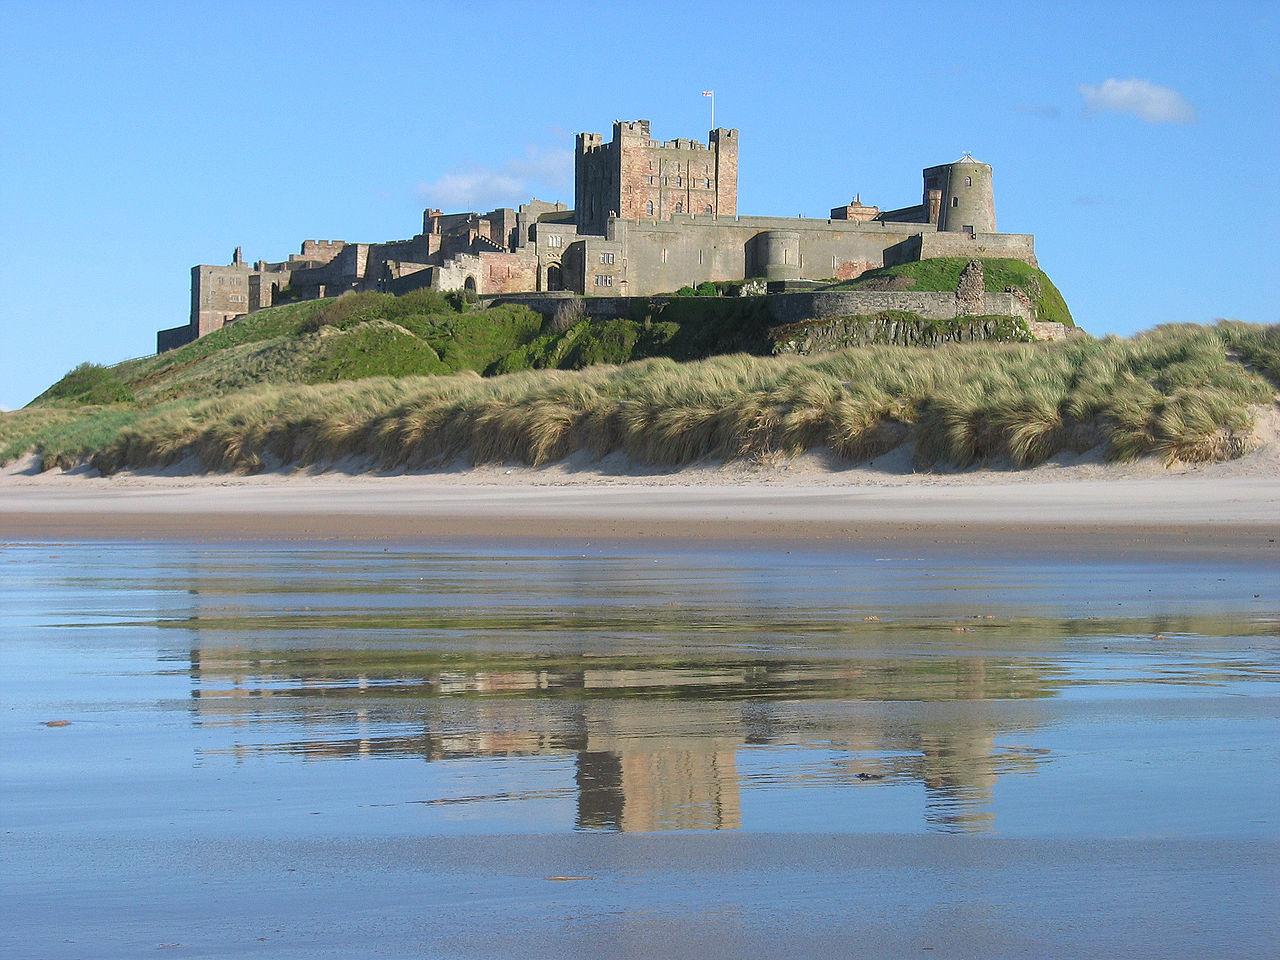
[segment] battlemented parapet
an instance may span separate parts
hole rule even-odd
[[[605,234],[609,218],[665,220],[676,214],[691,213],[715,216],[731,216],[737,213],[737,174],[738,130],[717,129],[710,131],[707,143],[689,139],[653,141],[648,120],[615,121],[612,141],[605,143],[599,133],[578,134],[575,161],[575,209],[580,230],[585,233]]]

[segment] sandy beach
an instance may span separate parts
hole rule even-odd
[[[950,474],[915,474],[900,462],[837,471],[814,456],[767,468],[739,464],[698,466],[675,472],[638,471],[618,463],[563,464],[543,469],[487,467],[416,474],[378,475],[345,470],[276,472],[247,476],[216,474],[123,474],[112,477],[35,471],[31,463],[11,465],[0,477],[0,537],[10,539],[303,539],[404,540],[476,538],[601,540],[794,541],[811,544],[894,543],[1102,555],[1225,556],[1259,561],[1280,557],[1280,476],[1272,444],[1241,460],[1208,466],[1167,468],[1154,462],[1114,466],[1086,460],[1021,471],[981,470]]]

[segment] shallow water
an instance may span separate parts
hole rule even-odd
[[[1276,569],[1217,564],[1047,563],[1033,556],[875,555],[848,550],[690,549],[656,546],[428,547],[58,543],[0,547],[0,729],[6,956],[357,956],[770,955],[776,947],[946,956],[1269,955],[1277,934],[1280,765],[1280,600]]]

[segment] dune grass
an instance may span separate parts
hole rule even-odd
[[[1229,342],[1275,343],[1269,328],[1236,327],[1167,326],[1130,339],[1080,339],[1038,344],[960,344],[933,348],[863,347],[813,357],[764,357],[736,354],[683,364],[664,358],[573,371],[541,370],[483,378],[474,373],[437,377],[375,378],[329,385],[259,387],[204,401],[177,404],[127,423],[92,455],[93,464],[107,473],[128,467],[160,467],[191,457],[207,470],[252,470],[275,464],[316,464],[357,456],[383,468],[423,467],[454,462],[545,464],[582,450],[598,457],[621,452],[641,463],[677,466],[706,458],[765,457],[823,447],[848,460],[870,459],[911,440],[921,468],[1004,461],[1026,467],[1063,451],[1083,451],[1100,446],[1115,460],[1154,454],[1168,461],[1220,460],[1243,453],[1252,424],[1249,406],[1273,402],[1273,385],[1228,354]]]

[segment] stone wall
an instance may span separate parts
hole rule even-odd
[[[1025,342],[1032,338],[1026,322],[1017,318],[1005,317],[959,317],[948,320],[923,320],[890,316],[865,315],[832,318],[773,329],[774,353],[807,355],[867,345],[927,346],[942,344],[980,341]]]
[[[815,280],[836,278],[851,279],[867,269],[884,265],[885,252],[923,230],[932,232],[930,225],[795,218],[748,217],[722,218],[680,214],[665,222],[611,220],[608,237],[625,243],[625,268],[618,277],[626,282],[629,295],[666,293],[709,280],[735,280],[764,275],[768,266],[762,259],[766,251],[783,248],[787,243],[762,244],[758,238],[767,233],[786,239],[795,234],[796,258],[786,275]]]
[[[707,142],[683,138],[669,141],[652,140],[649,120],[615,122],[612,140],[605,143],[599,133],[578,134],[575,173],[575,213],[582,234],[604,234],[609,216],[662,221],[679,214],[731,216],[737,213],[738,131],[719,128],[710,132]]]
[[[586,316],[593,319],[633,318],[641,319],[647,314],[654,314],[674,298],[670,297],[593,296],[584,298],[570,291],[538,293],[517,293],[498,296],[488,301],[485,305],[517,304],[522,305],[545,317],[552,317],[560,306],[569,301],[581,300]]]
[[[978,233],[971,236],[963,233],[926,231],[886,250],[884,255],[885,267],[919,260],[947,257],[1016,259],[1038,267],[1034,249],[1034,236],[1027,234],[1002,234]]]
[[[1025,299],[1010,293],[984,293],[980,303],[964,307],[953,292],[877,291],[850,291],[832,290],[768,295],[766,299],[774,322],[780,325],[830,317],[865,316],[887,311],[900,311],[913,313],[927,319],[948,320],[967,314],[1016,317],[1028,322],[1035,318]]]
[[[157,333],[156,353],[161,353],[181,346],[193,341],[196,337],[192,325],[188,323],[178,327],[160,330]]]
[[[193,267],[191,273],[191,307],[190,322],[196,337],[203,336],[220,328],[227,322],[235,317],[249,312],[249,283],[250,269],[247,264],[237,263],[228,265],[201,265]]]
[[[774,324],[783,325],[827,318],[877,314],[887,311],[909,312],[930,320],[949,320],[966,315],[1013,317],[1030,323],[1034,318],[1032,310],[1024,299],[1010,293],[984,293],[980,300],[963,308],[953,292],[869,291],[831,291],[770,294],[764,299]],[[588,317],[605,319],[619,317],[641,318],[656,311],[675,298],[668,296],[590,296],[581,298]],[[519,303],[545,316],[553,315],[558,306],[575,297],[571,292],[556,293],[513,293],[494,298],[491,303]]]

